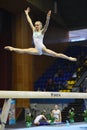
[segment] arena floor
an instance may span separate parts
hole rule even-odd
[[[53,130],[87,130],[87,123],[81,122],[80,123],[76,123],[70,124],[68,127],[66,124],[58,125],[54,125],[50,126],[52,125],[47,126],[43,125],[45,126],[35,126],[37,127],[33,126],[35,127],[23,128],[19,127],[21,128],[5,128],[5,130],[45,130],[43,129],[48,130],[48,129]],[[19,126],[20,126],[20,125],[19,124]]]

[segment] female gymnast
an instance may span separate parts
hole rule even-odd
[[[42,22],[38,21],[37,20],[33,26],[33,24],[31,19],[29,15],[30,11],[30,10],[29,6],[25,11],[26,16],[27,20],[28,21],[33,32],[33,39],[35,47],[36,48],[28,48],[24,49],[16,48],[9,46],[3,47],[7,50],[12,51],[19,53],[23,53],[37,55],[43,55],[41,54],[54,57],[62,58],[70,61],[77,61],[77,59],[72,57],[70,57],[61,53],[57,53],[47,48],[46,47],[43,43],[43,41],[44,35],[48,27],[50,19],[51,14],[51,10],[48,11],[46,19],[46,22],[43,28],[42,26]]]
[[[61,110],[60,110],[58,105],[55,105],[53,111],[52,109],[52,113],[51,114],[54,119],[54,122],[57,122],[55,123],[60,122],[61,124],[62,120]]]
[[[38,126],[39,125],[43,124],[44,123],[40,123],[42,122],[40,121],[44,119],[47,125],[48,124],[50,123],[47,119],[44,114],[41,114],[37,116],[36,117],[34,121],[34,125]]]

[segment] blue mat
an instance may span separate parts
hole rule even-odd
[[[4,129],[7,130],[45,130],[43,129],[48,130],[48,129],[53,130],[87,130],[87,124],[77,125],[78,124],[74,125],[66,126],[67,125],[62,126],[58,125],[54,126],[39,126],[26,128],[10,129]]]

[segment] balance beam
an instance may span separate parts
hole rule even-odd
[[[0,99],[9,98],[13,99],[11,98],[17,99],[15,98],[20,99],[46,99],[44,98],[53,99],[64,99],[62,98],[70,99],[74,99],[72,98],[79,99],[86,99],[87,97],[87,93],[83,93],[79,92],[80,93],[75,92],[77,93],[73,92],[48,92],[34,91],[0,91]]]

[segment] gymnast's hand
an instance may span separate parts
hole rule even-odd
[[[47,14],[47,17],[50,17],[51,15],[51,10],[49,10]]]
[[[26,11],[25,9],[25,14],[28,14],[30,11],[30,7],[27,7]]]

